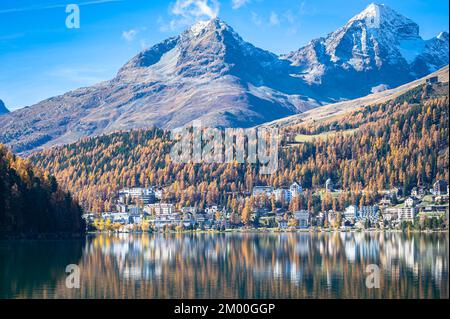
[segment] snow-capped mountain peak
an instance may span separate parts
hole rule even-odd
[[[234,33],[234,31],[229,25],[219,18],[218,19],[217,17],[209,20],[203,20],[199,21],[192,25],[189,29],[184,32],[186,33],[190,33],[196,36],[202,35],[203,33],[208,32],[215,31],[220,32],[225,30],[230,31]]]
[[[356,21],[360,21],[364,22],[367,27],[376,29],[383,26],[388,27],[395,30],[396,29],[400,31],[407,31],[401,28],[405,26],[417,25],[411,20],[398,13],[390,7],[383,4],[378,4],[372,3],[364,10],[349,20],[348,25]]]
[[[210,20],[205,20],[207,21],[199,21],[190,27],[189,31],[196,36],[198,36],[207,26],[210,22]]]
[[[283,57],[291,62],[292,66],[297,67],[298,76],[313,85],[319,85],[335,92],[334,97],[339,98],[343,92],[353,97],[370,93],[374,87],[382,85],[390,87],[394,87],[430,73],[448,64],[448,35],[445,31],[437,37],[426,41],[419,36],[419,26],[409,18],[405,17],[386,5],[372,3],[364,10],[352,18],[342,27],[325,37],[314,40],[304,47]],[[340,81],[341,77],[351,79],[350,83],[359,83],[357,90],[348,84],[350,81]]]

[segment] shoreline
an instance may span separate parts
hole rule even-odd
[[[405,231],[396,229],[378,230],[374,229],[368,230],[359,230],[353,229],[349,230],[333,229],[318,230],[316,229],[297,229],[291,230],[269,229],[230,229],[226,230],[199,230],[177,231],[132,231],[128,232],[112,231],[92,231],[79,234],[43,234],[23,235],[25,234],[0,236],[0,241],[17,241],[40,240],[44,241],[49,240],[70,240],[83,239],[87,236],[108,234],[106,235],[123,234],[194,234],[228,234],[232,233],[251,234],[304,234],[308,233],[312,234],[333,233],[395,233],[423,234],[444,233],[449,233],[449,229],[435,230],[427,230],[423,231],[417,230]]]
[[[347,230],[334,229],[320,230],[301,229],[291,230],[268,229],[231,229],[227,230],[197,230],[175,231],[151,231],[147,232],[143,231],[132,231],[128,232],[114,231],[109,231],[87,232],[86,235],[111,234],[219,234],[234,233],[274,234],[317,233],[374,233],[421,233],[425,234],[438,233],[448,233],[449,229],[435,230],[414,230],[406,231],[394,229],[380,230],[355,230],[357,229]]]

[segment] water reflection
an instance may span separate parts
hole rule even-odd
[[[82,256],[78,263],[81,270],[81,289],[66,289],[64,283],[65,277],[59,278],[47,276],[38,280],[33,279],[40,271],[23,277],[25,262],[17,259],[13,251],[2,253],[10,266],[6,268],[9,272],[18,272],[13,278],[20,279],[29,285],[23,288],[2,283],[0,297],[97,298],[448,298],[448,234],[421,234],[407,235],[399,233],[355,233],[305,234],[228,234],[154,235],[138,234],[102,235],[88,238],[84,245]],[[367,289],[365,283],[367,264],[377,264],[381,270],[381,289]],[[62,270],[59,265],[46,271],[52,273]],[[51,268],[50,263],[46,261],[40,268]],[[34,264],[40,264],[43,260],[35,256]],[[69,258],[62,258],[59,263]]]
[[[0,241],[0,298],[28,298],[39,297],[41,298],[52,297],[55,283],[59,281],[65,274],[65,269],[68,264],[76,264],[80,262],[82,255],[84,241],[80,240],[42,240],[40,241]]]

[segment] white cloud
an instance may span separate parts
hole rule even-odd
[[[250,3],[250,0],[232,0],[232,8],[234,9],[238,9],[244,6],[249,3]]]
[[[125,41],[130,42],[132,42],[136,37],[139,32],[139,30],[135,29],[130,29],[130,30],[122,32],[122,37]]]
[[[177,30],[177,29],[191,25],[198,21],[212,19],[218,16],[220,9],[220,5],[218,0],[177,0],[169,6],[169,12],[173,19],[168,22],[164,21],[165,20],[159,17],[158,22],[160,31],[164,32]]]
[[[284,15],[289,24],[294,24],[296,21],[296,19],[294,15],[291,10],[288,10]]]
[[[298,27],[296,26],[292,26],[288,28],[287,33],[290,36],[296,35],[298,32]]]
[[[255,12],[252,11],[251,14],[251,19],[254,24],[258,26],[261,26],[263,22],[262,21],[261,17]]]
[[[278,15],[277,13],[272,11],[270,15],[269,22],[270,25],[272,26],[276,26],[280,24],[280,20]]]
[[[219,10],[219,4],[217,0],[177,0],[175,4],[172,7],[171,12],[173,15],[180,16],[188,18],[190,17],[195,18],[204,18],[206,17],[210,19],[217,17]]]

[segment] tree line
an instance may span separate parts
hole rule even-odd
[[[0,237],[30,236],[46,234],[79,233],[84,230],[81,207],[74,199],[70,193],[63,191],[57,182],[55,177],[36,168],[28,161],[16,156],[6,147],[0,144]]]

